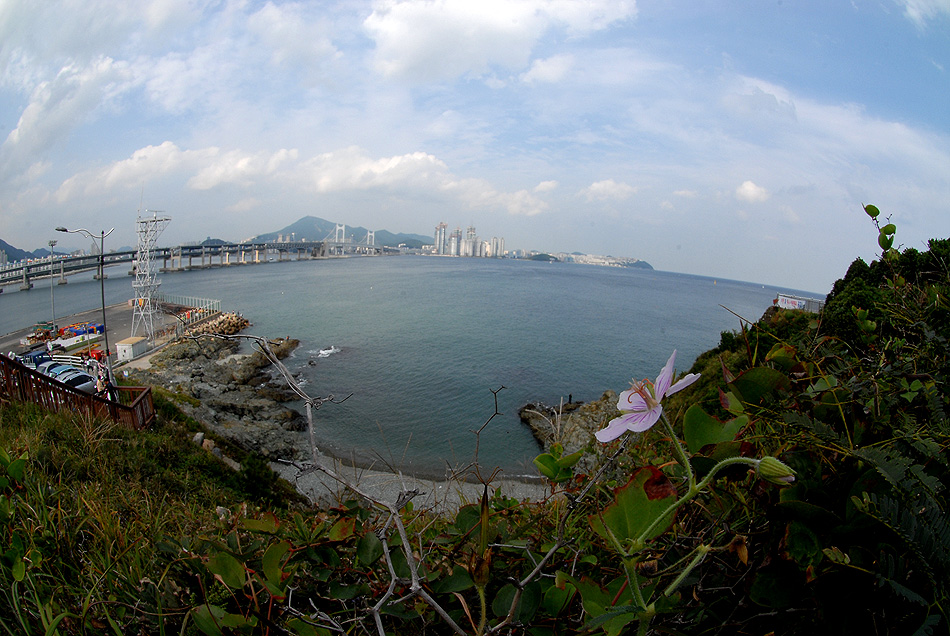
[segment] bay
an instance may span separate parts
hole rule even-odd
[[[721,331],[738,329],[739,317],[756,321],[780,291],[813,295],[765,285],[648,270],[495,259],[471,259],[402,256],[301,261],[161,274],[163,293],[220,299],[224,310],[239,311],[253,323],[248,332],[267,337],[291,336],[303,343],[287,362],[311,396],[349,397],[340,404],[325,404],[316,414],[319,445],[334,454],[423,475],[469,463],[477,450],[481,466],[502,468],[508,476],[535,473],[531,461],[539,450],[530,433],[518,420],[517,409],[525,403],[538,400],[554,405],[570,396],[576,401],[596,400],[606,389],[625,390],[633,378],[654,378],[673,350],[678,350],[677,371],[686,371],[699,354],[717,345]],[[35,290],[0,294],[0,334],[50,318],[50,296],[39,281]],[[71,277],[68,285],[54,288],[58,316],[99,306],[99,284],[88,276]],[[106,303],[123,302],[132,295],[131,278],[111,274],[106,281]]]

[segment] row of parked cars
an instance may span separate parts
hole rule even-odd
[[[85,371],[74,366],[54,361],[40,363],[36,368],[40,372],[54,378],[72,387],[84,392],[92,394],[96,392],[96,379],[91,375]]]

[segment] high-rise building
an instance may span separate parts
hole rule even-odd
[[[449,243],[448,254],[455,256],[461,255],[462,239],[462,233],[460,228],[456,228],[449,237]]]
[[[435,254],[443,255],[447,253],[447,223],[441,222],[436,226],[434,239],[435,239]]]
[[[492,237],[488,256],[496,258],[500,258],[504,257],[504,237]]]
[[[466,256],[471,257],[478,256],[478,240],[474,226],[468,226],[465,239],[461,241],[460,256]]]

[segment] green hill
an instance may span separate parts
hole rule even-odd
[[[334,237],[337,223],[313,216],[306,216],[280,230],[259,235],[254,237],[254,241],[271,241],[276,240],[278,236],[288,237],[292,234],[295,240],[320,241]],[[426,244],[431,244],[432,238],[415,234],[392,233],[386,230],[376,230],[374,237],[376,245],[392,247],[398,247],[401,243],[411,248],[418,248]],[[368,230],[360,226],[346,226],[345,231],[346,238],[355,242],[362,242],[366,240]]]

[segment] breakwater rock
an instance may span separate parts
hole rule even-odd
[[[240,352],[241,343],[235,340],[206,337],[172,344],[152,356],[149,368],[133,370],[129,378],[136,382],[161,386],[183,397],[175,402],[186,414],[203,423],[214,433],[227,438],[243,448],[271,459],[297,459],[300,455],[300,432],[306,429],[306,419],[284,403],[298,399],[287,387],[265,356],[258,351],[248,354]],[[280,359],[288,355],[300,344],[297,340],[287,338],[272,341],[271,348]]]
[[[618,396],[614,391],[608,390],[597,400],[585,403],[571,402],[554,407],[539,403],[528,403],[519,410],[519,418],[532,432],[545,451],[549,451],[554,443],[561,443],[566,455],[587,448],[596,448],[599,444],[594,437],[594,433],[605,426],[611,419],[620,415],[617,406]],[[588,454],[580,462],[579,469],[589,469],[597,459],[594,455]]]
[[[189,329],[187,333],[191,336],[196,336],[204,334],[212,334],[233,335],[238,333],[250,325],[249,321],[241,315],[232,312],[221,314],[205,322],[202,322]]]

